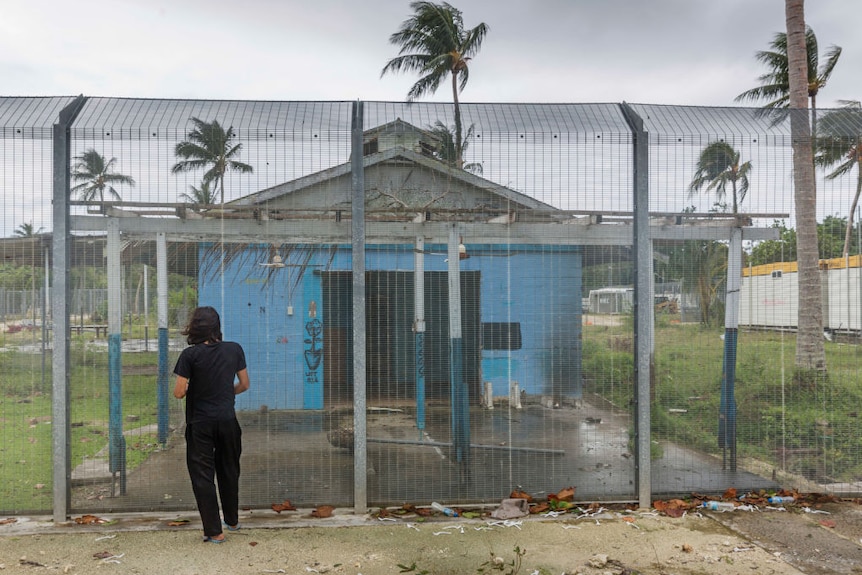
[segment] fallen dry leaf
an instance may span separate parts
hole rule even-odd
[[[837,524],[834,520],[829,519],[825,519],[818,522],[823,526],[829,528],[835,528]]]
[[[0,525],[10,524],[13,523],[17,522],[17,518],[8,518],[0,520]]]
[[[624,521],[630,523],[635,523],[635,519],[634,517],[626,516],[621,519]]]
[[[249,541],[249,545],[253,547],[257,546],[259,544],[255,541],[251,541],[250,543]]]
[[[693,547],[687,543],[682,545],[682,551],[686,553],[690,553],[693,552]]]
[[[170,526],[185,526],[190,524],[190,520],[186,519],[179,519],[177,520],[173,520],[168,522],[167,525]]]
[[[556,494],[549,495],[549,499],[556,499],[562,501],[572,501],[574,497],[575,491],[575,487],[568,487],[561,490]]]
[[[530,514],[537,514],[545,512],[550,509],[550,505],[546,502],[541,502],[530,507]]]
[[[334,507],[329,505],[320,505],[311,512],[312,517],[320,518],[324,518],[331,517],[334,511]]]
[[[527,493],[522,490],[514,490],[510,493],[509,498],[514,499],[524,499],[529,502],[533,502],[533,497]]]
[[[270,506],[275,512],[280,513],[283,511],[293,511],[297,509],[292,504],[289,499],[285,499],[281,504],[275,503]]]
[[[108,521],[93,515],[88,514],[74,519],[75,523],[80,524],[86,525],[99,524],[103,524]]]
[[[113,553],[112,553],[108,551],[101,551],[93,554],[94,559],[105,559],[111,557],[113,557]]]

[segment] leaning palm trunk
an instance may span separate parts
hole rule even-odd
[[[460,170],[463,166],[463,151],[462,128],[462,124],[459,101],[458,94],[458,74],[457,70],[453,70],[452,75],[453,98],[454,104],[455,139],[456,167]]]
[[[798,325],[796,355],[796,369],[826,371],[826,364],[822,332],[823,326],[817,236],[816,209],[816,195],[814,185],[814,171],[811,128],[808,117],[807,51],[805,37],[804,0],[786,0],[786,15],[788,66],[790,86],[791,130],[793,153],[794,191],[797,231],[798,291]]]

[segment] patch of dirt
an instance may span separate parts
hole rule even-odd
[[[808,507],[791,504],[784,506],[784,512],[777,509],[754,512],[736,512],[713,515],[719,522],[736,532],[741,534],[771,553],[778,555],[805,573],[819,575],[862,573],[862,500],[829,503]]]
[[[38,566],[64,573],[90,573],[110,569],[110,573],[187,575],[216,572],[248,575],[260,573],[374,575],[401,573],[449,575],[499,572],[526,575],[573,575],[696,574],[739,575],[753,573],[783,575],[804,573],[822,575],[858,573],[862,555],[862,507],[857,501],[827,504],[816,513],[776,510],[690,513],[675,519],[651,511],[633,512],[604,510],[589,516],[572,513],[557,517],[533,517],[502,522],[487,517],[471,519],[411,515],[396,517],[357,516],[343,509],[330,518],[314,519],[308,508],[277,514],[270,510],[242,511],[240,531],[228,533],[225,545],[203,544],[197,515],[107,517],[108,522],[71,523],[60,526],[23,520],[0,525],[0,567],[9,573],[33,573]]]

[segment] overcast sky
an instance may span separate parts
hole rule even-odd
[[[368,100],[403,101],[415,75],[379,77],[382,66],[398,52],[387,40],[410,14],[409,0],[2,0],[0,27],[0,76],[5,96],[61,96],[72,95],[162,98],[269,100]],[[766,48],[776,32],[784,31],[784,0],[454,0],[469,28],[483,21],[491,28],[479,54],[471,63],[470,83],[461,96],[464,102],[608,102],[732,106],[736,95],[758,84],[757,77],[766,70],[755,59],[755,52]],[[820,41],[822,54],[833,44],[843,47],[842,57],[818,104],[823,108],[836,105],[836,100],[862,100],[862,42],[858,0],[808,0],[805,17]],[[428,101],[450,101],[447,88]]]

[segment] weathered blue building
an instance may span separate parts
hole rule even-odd
[[[512,213],[535,209],[546,217],[554,211],[549,205],[437,159],[433,152],[439,144],[431,133],[398,120],[365,133],[364,158],[367,220],[403,221],[406,236],[415,235],[418,241],[377,241],[366,244],[366,376],[368,400],[382,404],[409,404],[417,399],[417,381],[428,400],[449,398],[451,365],[447,245],[435,237],[423,242],[422,223],[433,218],[456,222],[468,218],[500,219],[501,227]],[[352,402],[353,362],[352,254],[349,234],[343,244],[301,244],[289,242],[255,243],[252,239],[224,262],[224,283],[203,260],[198,284],[201,305],[224,300],[223,318],[225,337],[243,344],[255,382],[249,392],[237,397],[238,409],[320,409]],[[489,382],[493,396],[507,396],[515,386],[529,397],[551,398],[554,402],[581,397],[581,246],[534,243],[487,243],[478,237],[463,237],[459,261],[463,375],[473,404],[481,400]],[[232,204],[244,207],[265,206],[268,214],[284,212],[339,220],[350,213],[351,175],[349,162],[245,197]],[[416,319],[417,252],[421,254],[424,317]],[[416,346],[416,325],[424,326],[424,342]],[[219,248],[202,250],[202,260],[212,259]],[[424,367],[417,376],[417,362]]]

